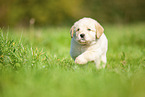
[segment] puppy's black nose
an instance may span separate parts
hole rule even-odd
[[[80,37],[83,38],[84,38],[85,34],[80,34]]]

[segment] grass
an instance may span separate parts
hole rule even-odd
[[[47,28],[25,29],[18,29],[0,30],[0,37],[0,97],[145,97],[145,55],[145,31],[144,24],[139,24],[137,25],[133,24],[131,25],[108,25],[104,26],[106,35],[109,41],[109,47],[108,51],[107,56],[108,63],[105,69],[97,70],[94,64],[91,62],[84,66],[80,66],[74,63],[69,54],[70,44],[70,39],[69,28],[65,27],[61,28],[57,27]]]

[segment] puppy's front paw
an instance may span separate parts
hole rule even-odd
[[[78,64],[86,64],[88,61],[80,56],[79,56],[75,59],[75,63]]]

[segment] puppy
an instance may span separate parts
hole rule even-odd
[[[103,68],[105,68],[107,60],[106,57],[106,55],[108,47],[108,41],[104,33],[103,34],[104,30],[103,28],[96,20],[89,18],[84,18],[74,23],[74,24],[71,28],[70,32],[71,36],[71,45],[70,54],[71,56],[74,60],[76,64],[85,64],[89,61],[94,61],[98,69]],[[102,61],[102,65],[101,63]]]

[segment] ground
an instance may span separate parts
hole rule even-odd
[[[22,28],[18,29],[1,29],[0,34],[0,82],[0,97],[145,97],[145,60],[145,24],[130,24],[126,25],[104,25],[105,33],[108,39],[107,65],[105,69],[97,70],[94,63],[89,63],[83,66],[78,65],[74,63],[69,54],[71,37],[69,31],[70,27],[52,27],[34,28],[26,29]]]

